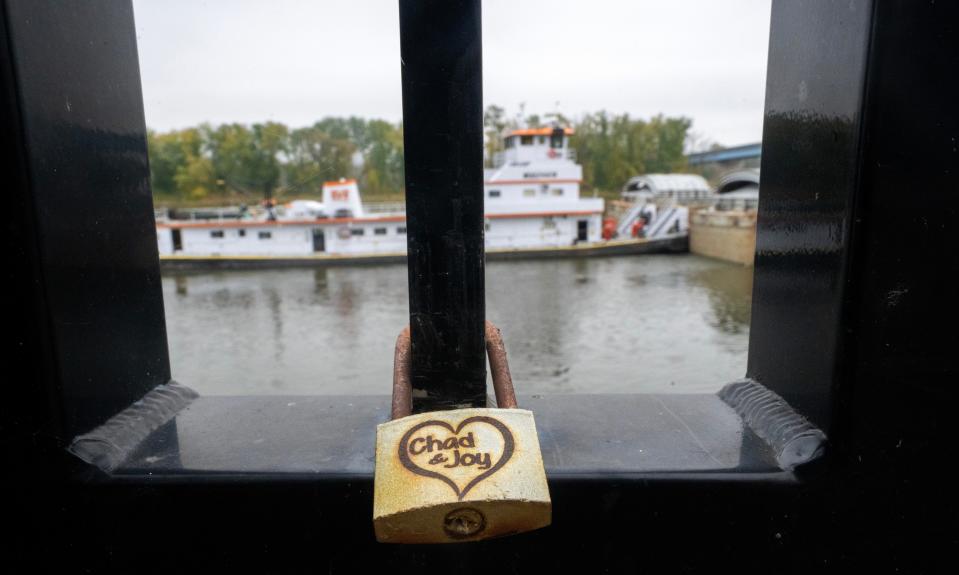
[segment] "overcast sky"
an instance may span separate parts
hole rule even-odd
[[[483,7],[484,101],[515,113],[524,101],[527,113],[545,114],[557,109],[570,117],[602,109],[645,118],[659,113],[692,117],[694,133],[727,146],[758,141],[761,137],[770,0],[484,0]],[[397,0],[242,0],[134,0],[147,125],[159,131],[201,123],[280,121],[295,127],[308,125],[325,116],[359,116],[399,121],[402,115]]]

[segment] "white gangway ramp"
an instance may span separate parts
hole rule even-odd
[[[663,238],[671,235],[688,233],[688,208],[680,206],[675,206],[664,209],[651,223],[644,237],[651,238]]]
[[[630,237],[633,224],[646,213],[650,214],[652,218],[649,223],[644,229],[644,238],[660,238],[679,233],[685,233],[688,228],[688,209],[681,206],[672,206],[657,210],[654,204],[636,202],[619,221],[617,229],[617,237]]]
[[[646,205],[638,200],[620,219],[617,230],[617,237],[629,237],[631,227],[636,220],[640,217]]]

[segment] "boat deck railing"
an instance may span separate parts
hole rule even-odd
[[[250,207],[245,212],[235,205],[231,207],[178,208],[155,208],[154,213],[157,221],[175,220],[180,221],[210,221],[237,220],[247,216],[257,216],[263,213],[262,207]]]
[[[375,202],[371,203],[363,203],[362,205],[364,213],[369,214],[375,214],[379,215],[384,214],[405,213],[406,209],[406,205],[405,202]]]
[[[171,208],[161,207],[154,209],[154,215],[157,222],[164,222],[172,220],[179,221],[228,221],[237,220],[247,217],[257,218],[265,213],[261,207],[257,206],[249,207],[244,214],[239,207],[232,206],[228,207],[180,208]],[[373,215],[401,214],[405,213],[406,206],[404,202],[373,202],[363,204],[363,213]],[[279,216],[285,212],[283,206],[277,206],[276,211]]]

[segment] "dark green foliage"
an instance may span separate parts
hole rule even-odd
[[[362,195],[368,199],[400,199],[404,188],[403,126],[376,119],[327,117],[310,126],[291,130],[281,123],[205,125],[162,133],[148,132],[153,193],[164,203],[183,203],[229,201],[255,202],[262,198],[274,196],[283,201],[300,197],[319,197],[324,181],[346,178],[358,178]],[[618,190],[629,177],[644,173],[685,171],[686,167],[683,151],[691,121],[686,117],[668,118],[661,115],[645,120],[599,112],[585,115],[573,122],[559,114],[531,115],[523,119],[509,118],[503,108],[489,105],[484,117],[488,166],[502,146],[501,135],[507,130],[520,126],[546,126],[554,122],[575,128],[573,143],[584,172],[584,187],[607,192]]]

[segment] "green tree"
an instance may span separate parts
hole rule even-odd
[[[280,155],[287,150],[288,130],[283,124],[270,122],[265,124],[255,124],[250,128],[240,124],[224,124],[212,129],[207,126],[203,129],[207,142],[214,172],[217,178],[223,180],[228,188],[247,194],[261,195],[266,198],[271,198],[279,183],[281,174],[281,162]]]
[[[573,140],[578,160],[584,169],[584,180],[589,186],[608,192],[619,190],[630,177],[641,174],[685,171],[687,167],[683,149],[691,121],[686,117],[670,118],[658,115],[648,121],[630,118],[627,114],[614,115],[601,111],[596,113],[584,115],[575,125],[576,134]]]
[[[289,137],[288,162],[285,167],[287,174],[287,188],[290,194],[305,193],[320,193],[324,180],[333,180],[342,177],[354,177],[352,159],[357,147],[350,139],[342,137],[344,133],[340,131],[341,137],[335,137],[321,128],[321,122],[313,126],[294,130]]]
[[[256,124],[252,126],[255,162],[252,176],[258,183],[264,197],[271,197],[278,186],[282,176],[281,155],[288,153],[289,135],[289,130],[284,124],[273,122],[268,122],[264,124]]]
[[[216,188],[214,176],[210,159],[205,153],[205,141],[202,129],[194,128],[185,129],[161,134],[148,131],[148,147],[150,158],[151,182],[154,194],[160,197],[175,200],[202,199],[211,194]]]
[[[178,167],[185,162],[178,141],[176,132],[158,134],[150,129],[147,133],[151,184],[154,195],[164,197],[174,197],[176,193],[175,175]]]
[[[397,197],[404,189],[403,125],[375,119],[326,117],[309,127],[290,130],[281,123],[205,125],[162,133],[148,132],[151,180],[155,196],[191,202],[227,193],[247,195],[252,199],[259,196],[319,194],[323,181],[346,177],[358,178],[365,198]],[[526,115],[522,106],[519,115],[532,127],[555,122],[576,129],[572,142],[584,171],[584,186],[612,194],[632,176],[645,173],[687,171],[683,150],[690,136],[691,121],[687,118],[658,115],[646,120],[601,111],[584,115],[573,122],[560,114]],[[488,166],[502,148],[502,134],[518,125],[501,106],[490,105],[484,113],[484,131]],[[362,165],[354,165],[357,152],[362,156]]]
[[[402,127],[382,120],[372,120],[366,125],[367,143],[363,150],[363,165],[360,183],[365,194],[371,197],[399,195],[404,189],[404,160]]]
[[[216,188],[216,180],[213,165],[210,159],[204,156],[192,156],[187,158],[183,164],[176,170],[175,180],[178,192],[178,196],[182,199],[195,200],[201,200],[209,197]]]
[[[495,159],[497,153],[503,151],[503,134],[507,126],[507,122],[505,118],[505,111],[501,106],[491,105],[486,108],[484,115],[484,133],[486,157],[485,160],[487,167],[493,167]]]

